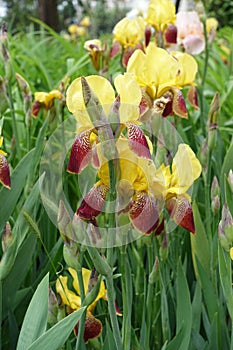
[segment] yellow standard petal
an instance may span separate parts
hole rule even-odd
[[[68,277],[66,276],[61,276],[57,279],[56,284],[56,288],[57,292],[60,296],[63,304],[68,306],[72,309],[75,310],[80,308],[81,306],[81,300],[80,296],[76,295],[73,291],[69,290],[67,283],[68,283]]]
[[[195,154],[190,147],[186,144],[180,144],[177,152],[173,160],[172,167],[172,171],[171,182],[169,190],[170,193],[179,194],[184,194],[198,177],[200,176],[202,168],[200,163]]]
[[[145,24],[146,26],[144,19],[139,16],[134,19],[130,19],[126,17],[119,21],[115,26],[113,30],[114,38],[116,40],[125,48],[128,47],[134,47],[144,38]]]
[[[114,83],[117,91],[120,96],[120,121],[123,125],[127,122],[137,121],[139,117],[139,105],[142,99],[142,95],[140,87],[135,79],[133,74],[129,73],[125,73],[124,75],[119,75],[115,78]]]
[[[166,28],[168,24],[174,24],[176,20],[176,16],[175,12],[176,12],[174,3],[170,0],[151,0],[148,7],[148,11],[146,21],[147,23],[152,25],[156,30],[160,30],[164,31]]]
[[[161,97],[171,86],[175,86],[176,82],[176,78],[180,71],[181,67],[179,61],[165,50],[157,47],[154,43],[150,43],[147,48],[145,54],[140,50],[136,50],[130,58],[128,64],[127,68],[127,72],[134,74],[137,81],[141,87],[146,87],[147,92],[151,97],[153,99]]]
[[[79,127],[87,129],[93,127],[85,107],[82,90],[81,77],[79,77],[72,82],[67,91],[66,100],[67,106],[69,110],[76,118],[79,124]],[[98,98],[103,107],[105,114],[108,115],[110,109],[113,102],[115,98],[115,93],[113,88],[110,82],[106,78],[96,75],[88,76],[87,75],[86,79],[91,88]]]
[[[171,55],[175,57],[180,62],[181,68],[180,73],[177,75],[176,80],[176,87],[181,88],[187,85],[195,85],[194,81],[198,70],[198,66],[196,61],[194,57],[186,53],[178,52],[171,52]]]

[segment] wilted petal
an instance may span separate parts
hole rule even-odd
[[[7,161],[4,155],[3,155],[0,150],[0,182],[6,187],[10,189],[11,187],[10,175],[9,166]]]
[[[100,335],[102,331],[102,323],[91,314],[91,312],[87,312],[85,324],[84,335],[84,342],[86,343],[91,339],[93,339],[99,336],[101,336]],[[79,323],[75,326],[74,330],[76,337],[78,334]]]
[[[149,196],[146,192],[138,192],[135,194],[135,198],[131,208],[129,212],[130,218],[134,227],[138,230],[143,234],[149,234],[154,231],[157,227],[159,223],[159,215],[157,206],[153,198]]]
[[[188,230],[193,233],[195,233],[194,219],[193,216],[192,208],[191,204],[186,197],[182,196],[178,196],[177,198],[172,198],[168,200],[166,204],[166,208],[169,214],[172,218],[176,224]]]
[[[68,172],[73,173],[79,174],[90,162],[92,154],[91,149],[90,137],[91,131],[89,130],[90,131],[85,131],[78,135],[77,136],[72,146],[71,150],[70,157],[67,169]]]
[[[190,86],[189,90],[188,91],[187,97],[189,102],[190,102],[191,105],[195,107],[195,109],[199,109],[198,101],[198,97],[196,87],[194,86]]]
[[[82,201],[80,206],[77,210],[76,213],[81,219],[86,220],[91,220],[97,216],[99,215],[103,208],[105,202],[105,198],[108,190],[108,187],[101,183],[102,184],[97,184],[93,187],[91,189],[87,194]]]
[[[137,154],[138,156],[146,158],[151,159],[151,155],[148,144],[147,140],[143,132],[139,126],[134,124],[128,123],[127,122],[128,132],[129,146],[131,150]]]

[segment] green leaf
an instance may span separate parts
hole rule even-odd
[[[61,348],[64,344],[75,326],[79,321],[85,309],[85,307],[84,307],[72,313],[68,316],[63,319],[51,328],[37,339],[27,350],[56,350]]]
[[[33,342],[45,332],[47,324],[48,306],[49,284],[49,274],[47,274],[40,283],[37,288],[32,298],[26,313],[22,326],[17,345],[17,350],[24,350],[28,348]]]
[[[187,350],[189,346],[191,336],[192,318],[192,310],[190,296],[189,289],[186,277],[182,266],[180,260],[178,264],[177,279],[177,303],[176,326],[176,336],[172,340],[172,341],[168,343],[167,347],[164,349],[171,350],[176,349],[183,350]]]
[[[202,308],[202,296],[200,284],[201,283],[197,282],[196,285],[195,291],[192,303],[192,329],[196,331],[197,332],[199,332],[201,322]]]
[[[34,149],[25,155],[25,156],[19,163],[12,173],[11,176],[11,190],[4,187],[0,190],[1,215],[0,222],[0,232],[2,232],[5,223],[9,218],[15,208],[17,202],[24,187],[25,182],[30,166],[31,161],[34,153]]]
[[[228,253],[227,259],[224,255],[223,248],[222,248],[219,243],[218,249],[219,269],[220,278],[221,284],[229,313],[232,321],[233,321],[233,302],[232,283],[232,277],[231,260],[229,255]]]
[[[113,350],[117,350],[116,348],[114,336],[108,322],[106,322],[106,335],[102,350],[109,350],[109,349]]]
[[[198,277],[197,264],[196,262],[197,258],[209,276],[210,276],[210,249],[209,244],[204,226],[196,203],[195,201],[192,205],[193,212],[195,225],[195,234],[190,234],[191,244],[192,256],[194,268],[197,277]]]

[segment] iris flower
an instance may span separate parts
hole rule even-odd
[[[58,90],[55,89],[48,93],[46,92],[35,92],[33,105],[32,108],[32,112],[34,117],[37,117],[41,107],[44,106],[47,110],[51,108],[54,104],[54,100],[57,99],[62,99],[62,93]]]
[[[73,268],[68,268],[68,270],[73,279],[73,290],[70,290],[68,286],[68,276],[61,276],[57,279],[56,284],[56,288],[57,292],[60,296],[63,305],[67,306],[68,312],[70,313],[81,308],[81,304],[80,290],[77,273]],[[101,281],[100,286],[99,292],[96,298],[93,303],[89,305],[87,309],[85,326],[84,333],[84,338],[85,344],[90,339],[96,338],[101,334],[102,328],[102,323],[97,319],[93,316],[93,312],[98,300],[102,299],[107,300],[106,292],[105,286],[103,281]],[[92,271],[82,268],[82,274],[83,278],[85,295],[88,293],[91,276]],[[78,334],[78,324],[75,328],[75,333]]]
[[[155,197],[162,198],[165,200],[167,209],[169,214],[177,224],[187,229],[191,232],[195,232],[191,203],[191,197],[187,192],[194,182],[201,174],[201,166],[199,161],[190,147],[186,144],[179,144],[178,150],[173,159],[171,170],[169,166],[161,165],[159,169],[154,173],[152,183],[153,181],[153,192]]]
[[[89,53],[92,63],[96,70],[98,71],[100,67],[100,58],[103,54],[103,50],[101,41],[97,39],[91,39],[93,40],[89,40],[85,41],[84,45],[84,49],[86,49]]]
[[[156,112],[161,113],[164,117],[174,113],[181,117],[187,118],[187,112],[184,98],[182,93],[180,90],[183,86],[192,85],[197,71],[197,65],[195,60],[188,55],[186,56],[179,54],[170,54],[165,50],[156,46],[154,43],[150,43],[146,49],[145,53],[140,50],[136,50],[129,60],[127,68],[127,73],[133,73],[138,83],[144,92],[144,96],[148,96],[154,104]]]
[[[136,154],[147,158],[151,158],[148,144],[146,138],[138,124],[139,114],[139,105],[142,97],[140,88],[131,74],[126,74],[117,76],[114,81],[118,96],[116,100],[114,89],[108,80],[100,76],[89,76],[84,79],[78,78],[72,82],[67,91],[67,106],[70,111],[76,118],[79,126],[75,140],[72,146],[70,157],[67,170],[72,173],[79,173],[89,164],[92,159],[94,154],[95,144],[98,143],[99,130],[105,122],[100,120],[93,122],[91,120],[84,102],[84,94],[93,92],[98,99],[103,109],[104,119],[108,124],[110,119],[107,119],[111,112],[113,103],[118,105],[117,110],[117,118],[113,125],[114,132],[121,131],[126,127],[128,131],[128,145]],[[87,88],[87,92],[83,91]],[[139,147],[140,144],[144,147]]]
[[[169,24],[174,24],[176,19],[175,8],[175,7],[174,3],[170,0],[151,0],[149,4],[148,9],[146,20],[146,22],[154,27],[156,31],[162,31],[162,32],[166,29]]]
[[[11,188],[10,175],[9,166],[5,156],[6,156],[6,153],[2,150],[0,149],[0,181],[3,185],[4,186],[10,189]],[[1,135],[0,137],[0,148],[1,148],[3,142],[3,138]],[[1,134],[1,127],[0,129],[0,136]]]
[[[135,153],[130,150],[128,146],[128,140],[122,137],[116,142],[116,146],[118,153],[119,166],[118,171],[118,181],[116,187],[118,198],[118,205],[115,210],[119,213],[129,213],[129,217],[133,227],[143,234],[148,234],[156,230],[159,224],[159,210],[156,202],[150,189],[150,180],[147,175],[148,165],[153,161],[147,159],[138,157]],[[85,220],[94,221],[95,217],[99,215],[103,210],[103,209],[110,184],[108,162],[101,153],[101,148],[98,147],[100,166],[98,173],[98,182],[91,188],[82,201],[76,213],[81,219]]]

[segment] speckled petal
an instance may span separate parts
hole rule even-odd
[[[11,187],[10,175],[9,166],[7,161],[4,155],[0,153],[0,182],[6,187],[10,189]]]
[[[93,339],[99,336],[101,336],[100,335],[102,331],[102,325],[101,321],[95,318],[91,313],[92,312],[87,312],[85,324],[84,335],[84,342],[86,343],[91,339]],[[75,326],[74,331],[74,332],[77,337],[78,333],[79,323]]]
[[[154,231],[155,231],[159,223],[159,215],[157,206],[153,198],[149,196],[146,192],[137,192],[134,197],[134,201],[131,208],[129,212],[131,221],[134,227],[143,234],[149,234]]]
[[[91,159],[92,153],[90,139],[91,130],[87,131],[85,131],[77,135],[77,136],[72,146],[71,150],[70,157],[67,169],[68,172],[78,174],[89,164]]]
[[[135,124],[129,123],[127,123],[128,130],[129,148],[135,153],[139,156],[142,157],[149,159],[151,159],[151,155],[148,144],[147,140],[143,132],[139,126]]]
[[[80,206],[77,210],[76,213],[81,219],[86,220],[94,220],[92,219],[99,215],[103,208],[105,202],[105,198],[108,190],[108,187],[101,183],[97,183],[96,185],[91,188],[91,189],[86,195],[82,201]]]
[[[192,208],[191,204],[186,197],[182,196],[178,196],[177,198],[172,198],[168,200],[166,204],[166,208],[169,214],[172,218],[176,224],[184,228],[193,233],[195,233],[194,219],[193,216]]]

